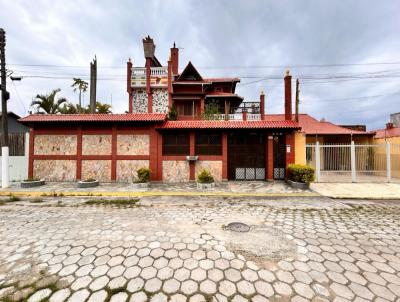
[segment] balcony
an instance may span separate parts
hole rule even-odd
[[[167,87],[168,83],[168,68],[163,66],[164,67],[150,67],[150,85],[153,87]],[[147,84],[146,77],[146,67],[132,67],[132,71],[131,82],[132,87],[140,87],[145,88]]]
[[[261,114],[241,113],[236,113],[232,114],[215,114],[205,119],[210,120],[239,120],[241,121],[247,119],[245,120],[252,121],[261,120]]]

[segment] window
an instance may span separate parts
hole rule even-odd
[[[190,151],[190,143],[189,134],[183,133],[178,134],[174,133],[176,134],[164,134],[163,137],[163,149],[162,151],[163,155],[189,155]]]
[[[175,105],[178,113],[178,117],[180,115],[185,116],[189,116],[196,115],[197,113],[197,109],[194,103],[194,101],[184,101],[182,102],[175,102]]]
[[[197,133],[199,134],[196,134],[195,155],[222,155],[222,137],[220,133]]]

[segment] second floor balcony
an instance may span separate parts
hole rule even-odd
[[[168,84],[168,68],[165,66],[161,67],[150,67],[150,85],[154,87],[166,87]],[[147,83],[146,71],[146,67],[132,67],[131,81],[132,87],[146,87]]]

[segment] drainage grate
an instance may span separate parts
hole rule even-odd
[[[231,222],[233,223],[229,223],[226,227],[225,225],[225,230],[227,230],[237,232],[249,232],[250,230],[250,226],[246,224],[239,222]]]

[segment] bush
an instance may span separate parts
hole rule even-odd
[[[147,168],[141,168],[137,170],[137,174],[138,182],[143,183],[149,182],[150,178],[150,176],[151,170]]]
[[[168,120],[172,121],[176,121],[178,116],[178,113],[176,108],[174,104],[173,106],[169,108],[168,116]]]
[[[290,164],[287,169],[288,175],[288,179],[296,182],[307,183],[307,184],[313,181],[314,181],[314,168],[313,168],[309,166],[296,164]]]
[[[203,168],[197,176],[197,181],[200,183],[210,183],[214,182],[214,178],[213,177],[209,171]]]

